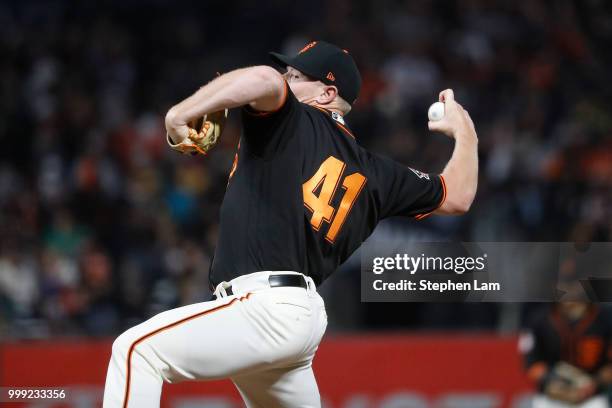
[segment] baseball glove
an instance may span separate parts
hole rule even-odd
[[[167,142],[171,148],[181,153],[195,155],[199,154],[206,155],[211,148],[216,144],[223,131],[228,114],[228,109],[215,112],[206,115],[198,120],[189,123],[188,137],[179,143],[175,143],[167,134]]]
[[[548,396],[558,400],[573,404],[577,404],[582,402],[589,398],[596,390],[596,385],[592,377],[582,370],[569,364],[562,362],[558,362],[553,368],[548,376],[545,387],[545,391]]]

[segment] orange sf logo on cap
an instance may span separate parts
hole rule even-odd
[[[300,54],[308,50],[313,47],[317,44],[317,41],[314,41],[309,43],[301,49],[298,53],[299,54]]]

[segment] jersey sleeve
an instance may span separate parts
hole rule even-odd
[[[284,81],[284,94],[283,101],[280,107],[274,111],[258,111],[247,105],[242,108],[242,116],[243,136],[245,141],[246,147],[251,154],[258,156],[268,156],[273,154],[283,147],[286,143],[288,138],[292,136],[295,132],[293,131],[297,123],[297,117],[300,113],[301,105],[291,90],[286,81]]]
[[[446,189],[444,178],[440,175],[430,175],[398,163],[388,158],[372,154],[370,158],[371,164],[377,184],[376,188],[379,194],[379,219],[394,216],[410,216],[420,220],[431,214],[442,205],[446,197]]]

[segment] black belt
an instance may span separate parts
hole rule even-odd
[[[275,275],[270,275],[268,279],[270,287],[300,287],[306,289],[308,285],[303,275],[293,274],[277,274]],[[226,294],[229,296],[233,295],[232,287],[230,286],[225,289]]]

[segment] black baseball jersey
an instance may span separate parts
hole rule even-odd
[[[446,191],[442,176],[431,176],[370,152],[359,146],[340,115],[323,109],[300,103],[285,82],[285,98],[281,107],[273,112],[257,112],[248,107],[242,108],[243,131],[221,209],[218,243],[211,268],[210,279],[212,286],[245,274],[260,271],[296,271],[312,277],[319,285],[348,258],[372,232],[378,221],[387,217],[399,215],[423,218],[439,207],[445,199]]]

